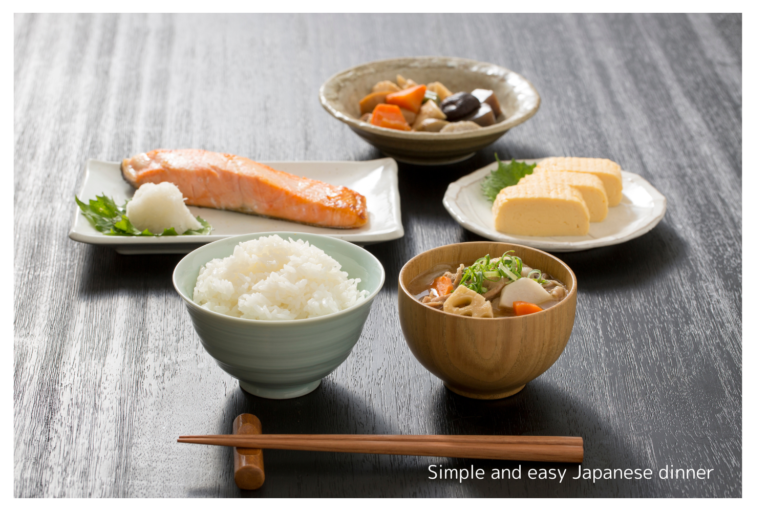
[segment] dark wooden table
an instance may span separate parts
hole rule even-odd
[[[342,16],[19,16],[15,16],[14,293],[14,496],[267,496],[498,496],[698,496],[739,497],[742,492],[741,16],[720,15],[601,16],[433,15]],[[382,156],[322,110],[316,97],[320,84],[331,74],[366,61],[408,55],[450,55],[497,63],[523,74],[543,97],[539,114],[466,162],[436,169],[399,165],[405,238],[369,246],[389,274],[353,354],[311,394],[295,400],[275,401],[248,396],[203,350],[170,279],[179,255],[121,256],[111,250],[72,242],[67,236],[87,158],[115,160],[150,149],[196,147],[267,160],[366,160]],[[416,253],[441,245],[479,239],[453,222],[440,203],[448,183],[492,161],[494,153],[515,158],[573,155],[608,157],[646,178],[668,198],[667,216],[652,232],[622,245],[561,255],[579,277],[579,303],[573,335],[559,362],[515,397],[491,402],[472,401],[451,393],[411,356],[398,325],[395,279],[401,266]],[[584,436],[586,469],[652,468],[653,480],[579,480],[573,465],[523,464],[522,480],[430,480],[429,464],[455,468],[518,468],[518,463],[388,456],[272,451],[266,453],[267,483],[258,492],[240,492],[233,482],[231,449],[176,445],[178,434],[229,433],[234,416],[247,411],[261,417],[265,433],[520,434]],[[657,474],[664,467],[713,469],[708,480],[663,480]],[[568,468],[564,482],[528,479],[528,468]]]

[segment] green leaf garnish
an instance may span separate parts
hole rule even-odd
[[[537,167],[535,163],[530,165],[512,159],[510,163],[506,164],[501,161],[496,153],[495,155],[498,165],[497,170],[493,171],[485,178],[481,184],[481,189],[483,193],[489,201],[493,202],[500,191],[504,188],[515,185],[525,176],[533,173],[534,168]]]
[[[132,225],[129,219],[125,215],[121,215],[121,219],[114,223],[111,230],[107,234],[113,235],[132,236],[141,236],[143,232],[141,232]]]
[[[121,208],[109,197],[104,195],[100,196],[96,195],[96,199],[89,200],[88,205],[75,196],[76,202],[82,213],[93,227],[100,232],[112,236],[179,236],[173,227],[165,229],[162,234],[156,235],[146,229],[141,231],[134,227],[126,215],[127,200]],[[212,226],[198,215],[197,219],[203,227],[197,230],[189,229],[182,235],[206,235],[212,232]]]
[[[202,218],[198,216],[196,218],[200,223],[203,227],[201,229],[195,230],[191,229],[182,234],[186,236],[189,235],[204,235],[208,234],[213,230],[210,224]],[[172,228],[170,229],[174,231],[174,235],[176,231]]]

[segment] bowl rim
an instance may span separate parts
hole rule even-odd
[[[335,118],[343,122],[352,128],[374,134],[397,139],[416,140],[434,140],[445,141],[469,139],[505,132],[533,117],[540,107],[541,98],[537,90],[530,81],[518,73],[496,64],[458,57],[440,56],[413,56],[409,57],[400,57],[371,61],[337,72],[326,80],[321,86],[319,92],[319,100],[324,109]],[[442,134],[438,133],[424,132],[404,131],[378,127],[353,118],[331,106],[326,96],[326,91],[332,82],[349,73],[359,68],[396,61],[417,61],[426,60],[460,62],[468,64],[487,66],[496,68],[506,75],[513,75],[530,88],[536,99],[535,106],[518,118],[510,118],[496,124],[471,131]]]
[[[287,231],[269,231],[267,232],[256,232],[228,237],[204,245],[187,254],[177,263],[172,274],[172,283],[177,293],[188,306],[201,313],[211,315],[215,318],[253,326],[284,326],[301,324],[303,325],[325,321],[343,316],[363,307],[373,300],[383,287],[386,279],[385,270],[379,259],[362,247],[347,241],[326,235],[307,233],[299,233]],[[180,290],[177,278],[180,268],[185,261],[191,259],[193,255],[202,253],[206,248],[230,242],[238,238],[240,242],[271,235],[285,235],[294,237],[307,235],[329,239],[335,242],[352,247],[361,254],[365,254],[375,262],[381,273],[381,277],[375,289],[362,301],[344,310],[332,314],[309,318],[290,320],[269,320],[249,319],[227,315],[206,309],[195,302]]]
[[[565,302],[569,300],[576,295],[578,285],[576,276],[572,269],[564,262],[551,254],[541,250],[527,246],[503,242],[490,241],[486,242],[482,241],[475,241],[473,242],[463,242],[439,246],[420,253],[408,260],[402,267],[398,276],[398,283],[399,287],[411,301],[428,310],[437,313],[445,314],[454,317],[463,318],[469,321],[525,321],[526,318],[539,314],[551,312],[563,306]],[[573,285],[566,296],[556,305],[539,312],[521,316],[514,316],[487,318],[478,318],[465,316],[447,312],[430,307],[418,301],[410,292],[407,287],[403,282],[403,271],[408,264],[418,257],[430,252],[454,246],[472,244],[488,244],[486,243],[524,248],[525,249],[540,253],[554,260],[565,268],[570,275],[573,281]]]

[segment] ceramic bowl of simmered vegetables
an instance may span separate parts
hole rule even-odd
[[[337,73],[322,85],[319,95],[320,103],[332,116],[348,125],[355,133],[387,155],[404,162],[425,165],[453,163],[469,158],[477,151],[491,144],[512,128],[531,118],[539,108],[540,98],[532,84],[522,76],[498,65],[453,57],[410,57],[371,62]]]
[[[429,371],[443,381],[447,388],[458,394],[475,399],[499,399],[519,393],[526,384],[548,370],[560,356],[568,343],[575,320],[577,287],[576,276],[566,264],[548,253],[528,247],[498,242],[471,242],[442,246],[419,254],[404,265],[398,278],[398,305],[401,328],[412,354]]]

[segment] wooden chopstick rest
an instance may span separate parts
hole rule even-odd
[[[254,490],[259,488],[264,484],[265,476],[263,456],[263,451],[259,448],[245,448],[233,447],[234,455],[234,473],[236,485],[241,489],[246,490]],[[250,436],[259,435],[263,432],[260,420],[254,415],[245,413],[236,417],[233,423],[233,434]]]

